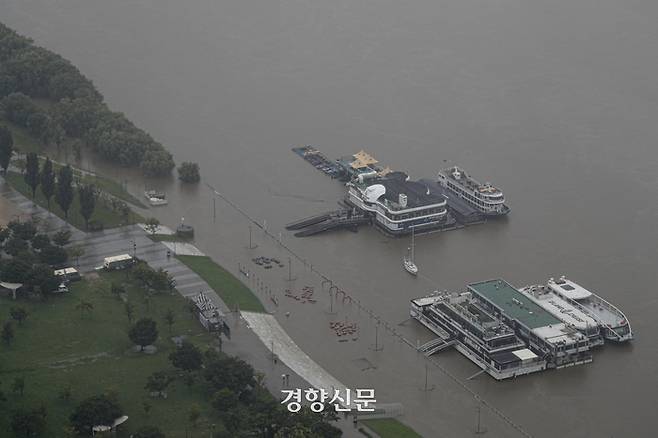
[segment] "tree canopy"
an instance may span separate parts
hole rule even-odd
[[[11,131],[6,127],[0,124],[0,168],[4,171],[6,171],[10,162],[13,151],[13,137]]]
[[[71,167],[68,165],[61,168],[58,173],[55,196],[57,203],[63,211],[66,219],[68,217],[68,213],[74,198],[73,183],[73,173]]]
[[[59,145],[66,134],[69,138],[82,140],[94,152],[111,162],[127,167],[140,166],[147,175],[165,175],[170,173],[174,167],[173,156],[147,133],[136,126],[121,113],[111,111],[92,82],[67,60],[49,50],[34,45],[31,40],[20,35],[0,23],[0,105],[6,119],[28,130],[31,134],[47,143],[52,141]],[[44,99],[54,103],[45,109],[33,99]]]
[[[89,221],[95,209],[96,201],[98,195],[95,186],[92,184],[83,184],[78,187],[80,207],[80,213],[84,219],[86,228],[89,228]]]
[[[199,165],[197,163],[189,162],[184,162],[177,168],[179,179],[184,182],[189,183],[199,183],[200,179]]]
[[[77,433],[89,437],[92,427],[99,425],[112,425],[115,419],[122,415],[122,410],[116,401],[112,398],[106,395],[96,395],[83,400],[75,409],[69,418],[71,424]]]
[[[48,209],[50,209],[50,201],[55,192],[55,174],[53,168],[52,161],[48,157],[42,167],[40,178],[41,190],[43,194],[47,201]]]
[[[156,322],[149,318],[142,318],[136,322],[129,332],[129,337],[131,341],[140,346],[142,351],[147,346],[153,344],[157,338],[158,334]]]
[[[169,359],[175,367],[188,372],[200,370],[203,360],[203,356],[200,350],[195,345],[185,340],[176,350],[169,355]]]

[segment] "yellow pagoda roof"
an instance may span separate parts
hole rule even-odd
[[[351,164],[351,168],[358,169],[363,168],[369,166],[369,165],[379,163],[376,159],[369,154],[362,150],[353,155],[355,159]]]

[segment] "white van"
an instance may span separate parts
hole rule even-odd
[[[54,271],[54,275],[60,279],[67,282],[70,281],[77,281],[81,279],[80,273],[74,268],[69,267],[61,269]]]
[[[134,258],[127,254],[120,255],[104,258],[103,268],[106,270],[118,270],[126,268],[132,266],[135,262]]]

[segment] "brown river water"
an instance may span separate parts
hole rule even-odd
[[[409,300],[437,289],[456,289],[474,281],[500,276],[519,286],[565,274],[619,306],[631,321],[636,338],[631,345],[600,347],[592,364],[548,372],[501,383],[483,375],[465,384],[531,435],[539,437],[652,437],[658,400],[658,299],[656,281],[658,198],[658,76],[658,3],[649,0],[463,1],[286,0],[0,0],[0,20],[71,60],[96,83],[113,109],[122,111],[171,150],[177,161],[199,161],[204,181],[239,205],[276,235],[286,222],[335,207],[345,190],[291,153],[291,145],[314,144],[332,158],[366,149],[384,164],[419,177],[431,177],[448,162],[462,165],[475,176],[501,186],[513,211],[507,220],[417,238],[416,259],[424,277],[413,279],[404,272],[400,263],[409,241],[387,238],[371,229],[298,239],[283,231],[282,241],[411,340],[429,340],[428,332],[407,321]],[[404,420],[427,437],[457,437],[473,435],[476,404],[471,395],[434,368],[428,376],[434,391],[421,391],[425,376],[424,359],[380,330],[383,351],[369,349],[374,333],[363,314],[339,306],[339,318],[365,320],[361,341],[340,345],[328,327],[328,300],[313,306],[282,302],[276,316],[299,345],[335,376],[350,386],[376,386],[379,400],[404,404]],[[144,183],[134,172],[105,168],[104,172],[125,181],[136,195],[148,185],[167,191],[171,205],[151,212],[172,226],[182,217],[196,227],[198,247],[233,270],[252,256],[278,250],[258,229],[253,232],[260,249],[248,250],[248,227],[242,216],[217,197],[213,221],[213,193],[204,185],[182,189],[174,179]],[[443,352],[433,359],[462,380],[478,370],[457,352]],[[488,436],[522,436],[486,408],[482,418]],[[275,289],[282,288],[284,274],[279,270],[262,276]],[[314,281],[306,268],[295,263],[301,281]],[[363,372],[363,357],[378,369]]]

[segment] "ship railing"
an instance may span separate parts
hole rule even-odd
[[[588,309],[576,300],[570,299],[572,303],[576,305],[579,309],[583,311],[588,315],[593,316],[598,322],[610,332],[620,341],[626,336],[620,334],[609,324],[605,322],[602,318],[598,318],[594,315],[592,315],[591,309]],[[615,306],[610,303],[601,297],[597,295],[593,295],[603,306],[612,311],[620,315],[621,318],[625,321],[628,328],[628,335],[632,337],[632,331],[631,327],[630,322],[624,313]]]

